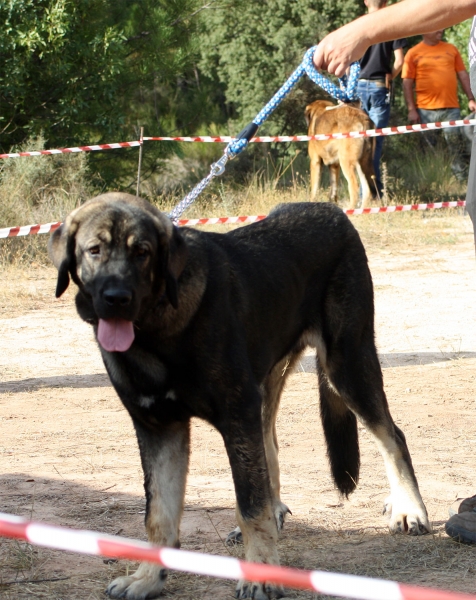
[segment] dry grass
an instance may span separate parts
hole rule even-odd
[[[286,525],[279,547],[283,564],[301,568],[337,571],[456,590],[473,591],[475,570],[474,548],[455,544],[443,534],[443,521],[437,522],[435,535],[413,539],[389,535],[385,527],[360,522],[359,511],[337,507],[319,515],[295,515]],[[114,577],[134,568],[135,564],[107,563],[98,558],[84,564],[78,560],[78,568],[58,569],[54,566],[59,553],[13,540],[1,544],[4,550],[0,556],[0,598],[10,600],[41,598],[56,600],[97,600],[104,598],[103,590]],[[385,248],[386,252],[417,252],[418,248],[449,247],[470,236],[471,224],[461,209],[361,216],[352,218],[366,245],[374,251]],[[48,235],[0,241],[0,308],[8,318],[45,307],[50,301],[55,287],[55,270],[49,266],[45,251]],[[117,534],[135,516],[140,529],[132,537],[142,536],[143,499],[119,494],[112,496],[78,487],[70,497],[56,497],[48,503],[60,506],[63,523]],[[227,188],[217,183],[212,192],[206,194],[186,213],[187,218],[244,214],[267,214],[277,203],[308,201],[308,191],[303,185],[280,190],[257,181],[242,189]],[[233,598],[234,583],[179,573],[170,573],[164,598],[179,600]],[[230,549],[224,546],[221,522],[213,510],[201,509],[213,527],[215,534],[206,536],[199,530],[182,545],[186,549],[242,556],[242,548]],[[76,471],[82,478],[100,474],[109,475],[99,446],[70,452],[62,450],[63,461],[76,459]],[[227,466],[218,466],[209,444],[197,450],[197,475],[219,476]],[[33,506],[42,499],[36,495],[17,497],[4,509],[13,512],[20,507]],[[287,597],[304,600],[328,598],[308,592],[290,591]],[[375,498],[369,496],[367,501],[376,516],[382,499],[379,489]],[[170,209],[180,198],[169,197],[160,201],[159,206],[164,210]],[[231,503],[224,518],[233,523]],[[62,302],[71,302],[72,293],[69,289]],[[73,404],[72,392],[67,390],[68,403]],[[296,436],[290,433],[289,443],[296,442]],[[64,216],[50,214],[49,221]],[[217,231],[226,231],[224,226],[212,228]],[[385,482],[375,482],[381,487],[386,488]],[[83,405],[83,400],[77,399],[78,407]],[[18,399],[9,398],[13,406]]]
[[[26,260],[0,263],[0,313],[11,318],[22,313],[25,309],[36,310],[51,304],[55,289],[56,271],[51,265],[45,265],[35,262],[28,264]],[[22,243],[27,243],[29,241],[17,239],[18,247]],[[2,251],[3,239],[0,243],[0,256]]]

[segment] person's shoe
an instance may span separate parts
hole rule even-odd
[[[445,530],[447,534],[455,540],[463,543],[476,544],[476,509],[467,509],[454,515],[449,519],[445,525]],[[474,497],[466,500],[472,500],[476,502]]]
[[[459,506],[458,511],[458,513],[461,513],[470,511],[474,511],[476,508],[476,495],[469,498],[464,499]]]
[[[448,513],[449,511],[449,518],[456,514],[464,512],[470,511],[476,508],[476,495],[465,499],[463,498],[457,498],[449,508]]]

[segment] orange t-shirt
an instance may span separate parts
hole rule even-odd
[[[405,57],[402,73],[402,78],[415,79],[416,103],[417,108],[427,109],[460,108],[457,96],[457,73],[466,69],[460,54],[455,46],[446,42],[440,42],[433,46],[421,42],[408,51]]]

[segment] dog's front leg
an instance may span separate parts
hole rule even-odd
[[[142,465],[144,473],[144,484],[146,496],[146,514],[145,523],[149,542],[160,546],[179,547],[179,528],[183,509],[186,479],[189,455],[189,422],[162,426],[153,432],[134,422],[139,444]],[[159,566],[148,563],[142,563],[134,574],[117,578],[107,587],[107,592],[111,598],[125,598],[129,600],[143,600],[155,598],[160,594],[166,580],[166,571]]]
[[[222,433],[229,458],[234,481],[237,501],[236,512],[237,521],[242,533],[246,560],[260,563],[279,564],[277,545],[278,532],[275,515],[266,460],[261,421],[261,406],[257,403],[255,412],[248,406],[241,410],[238,417],[230,419],[230,427]],[[236,590],[236,597],[240,599],[251,598],[258,600],[267,600],[271,598],[280,598],[284,595],[281,586],[240,581]]]

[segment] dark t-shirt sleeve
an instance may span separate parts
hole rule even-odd
[[[392,45],[393,50],[394,50],[407,47],[408,43],[406,38],[401,38],[403,39],[395,40],[393,42],[393,47]]]
[[[385,79],[386,75],[392,72],[393,52],[397,49],[407,46],[407,40],[403,38],[398,40],[379,43],[369,47],[360,61],[361,69],[359,79],[368,79],[372,80],[379,79]]]

